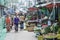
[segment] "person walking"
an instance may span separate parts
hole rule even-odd
[[[8,33],[10,30],[10,26],[11,20],[9,16],[10,15],[7,15],[5,21],[6,19],[6,27]]]
[[[24,29],[24,19],[25,19],[23,14],[21,12],[20,19],[20,30]]]
[[[15,30],[17,33],[18,29],[19,19],[17,13],[14,18],[14,20]]]

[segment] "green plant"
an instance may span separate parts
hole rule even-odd
[[[57,32],[59,28],[59,25],[55,25],[57,26],[52,26],[51,30],[52,29],[51,31],[54,33],[58,33]]]
[[[51,32],[51,31],[50,27],[47,27],[43,30],[45,30],[44,34],[52,33]]]
[[[60,34],[60,28],[59,28],[57,33]]]
[[[28,17],[27,15],[28,20],[32,19],[31,18],[30,14]]]

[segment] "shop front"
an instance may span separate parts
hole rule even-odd
[[[3,12],[5,7],[1,5],[0,6],[0,40],[4,40],[5,35],[6,37],[6,33],[5,22],[5,16],[3,16],[4,12]]]

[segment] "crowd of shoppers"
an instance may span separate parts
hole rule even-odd
[[[24,28],[24,19],[25,19],[23,14],[21,12],[21,15],[20,15],[17,13],[16,12],[14,16],[12,15],[7,14],[6,17],[5,21],[6,19],[6,26],[7,32],[11,32],[10,31],[12,28],[14,24],[15,33],[16,32],[18,32],[18,26],[20,23],[20,30],[23,30]]]

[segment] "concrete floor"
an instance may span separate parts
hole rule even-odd
[[[19,30],[16,34],[13,29],[12,31],[11,29],[11,32],[7,33],[5,40],[37,40],[37,38],[35,36],[34,32],[30,32],[22,30],[22,31]]]

